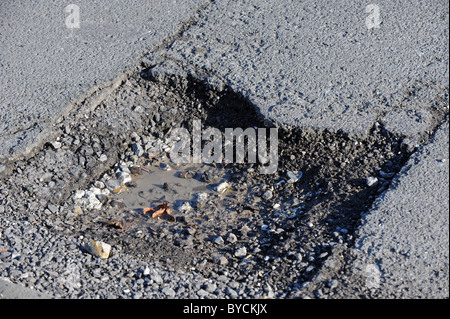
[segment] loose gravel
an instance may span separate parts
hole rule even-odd
[[[204,127],[224,128],[269,127],[273,125],[262,119],[248,101],[224,87],[214,89],[191,78],[176,76],[162,76],[146,69],[131,75],[107,98],[86,113],[84,104],[60,121],[54,141],[50,141],[30,158],[19,161],[12,166],[0,166],[0,277],[61,298],[286,298],[323,297],[332,294],[336,284],[331,282],[318,293],[310,289],[315,275],[325,265],[339,265],[339,253],[351,245],[361,217],[370,207],[374,199],[389,187],[390,181],[412,152],[402,141],[401,137],[390,135],[377,122],[365,140],[325,131],[300,131],[290,127],[279,126],[279,164],[276,174],[260,175],[256,164],[232,164],[214,167],[201,180],[206,186],[217,187],[216,170],[225,172],[232,190],[230,194],[202,195],[201,191],[181,206],[172,207],[175,218],[154,220],[142,214],[141,210],[124,206],[120,197],[135,186],[137,176],[147,173],[141,169],[167,170],[167,150],[171,129],[178,127],[192,128],[192,119],[200,119]],[[99,258],[87,252],[86,247],[91,241],[102,241],[112,246],[108,259]],[[104,221],[115,219],[130,223],[128,228],[106,227]],[[132,221],[145,221],[140,227],[134,227]],[[163,190],[170,191],[172,186],[167,182]]]

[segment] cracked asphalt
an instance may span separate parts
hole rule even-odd
[[[345,250],[348,262],[337,278],[326,264],[314,280],[316,293],[325,282],[341,281],[341,296],[350,298],[370,288],[379,288],[372,298],[448,298],[449,272],[448,210],[449,206],[448,67],[448,41],[449,3],[437,1],[376,1],[380,23],[374,28],[368,28],[367,20],[374,12],[366,12],[367,2],[338,3],[323,1],[271,1],[255,0],[223,1],[124,1],[116,2],[98,1],[94,4],[83,0],[76,3],[79,8],[79,28],[69,28],[67,6],[57,1],[25,1],[1,2],[0,8],[0,176],[8,174],[17,160],[29,158],[57,134],[57,124],[70,112],[86,113],[111,93],[129,73],[144,65],[162,74],[182,72],[214,87],[227,86],[250,101],[264,118],[274,123],[293,125],[305,130],[350,134],[363,139],[375,125],[382,125],[388,132],[402,137],[406,148],[414,153],[387,190],[377,198],[372,209],[365,215],[354,246]],[[8,298],[35,298],[33,291],[0,280],[0,292]]]

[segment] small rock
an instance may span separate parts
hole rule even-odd
[[[237,249],[234,254],[236,256],[234,257],[243,258],[247,255],[247,251],[245,247],[240,247],[242,248]]]
[[[99,161],[103,162],[107,161],[108,158],[107,157],[105,154],[101,154],[99,158]]]
[[[150,274],[150,279],[154,281],[157,284],[161,284],[163,283],[163,279],[162,278],[159,274],[154,271]]]
[[[228,191],[230,188],[230,184],[226,182],[222,182],[224,183],[221,183],[216,187],[216,191],[220,193],[224,193]]]
[[[197,209],[204,207],[207,201],[208,195],[207,193],[203,192],[199,193],[197,193],[195,194],[196,198],[196,203],[195,205]]]
[[[196,173],[193,171],[187,171],[183,173],[178,174],[180,175],[177,175],[181,178],[187,179],[191,179],[195,177]]]
[[[267,190],[262,196],[262,197],[264,200],[268,200],[272,198],[273,196],[273,192],[271,190]]]
[[[114,208],[122,209],[126,207],[126,204],[122,201],[124,200],[114,199],[110,201],[110,206]]]
[[[267,285],[264,289],[264,290],[267,294],[267,296],[269,299],[274,298],[275,294],[273,290],[270,285]]]
[[[54,149],[58,149],[61,148],[61,142],[55,141],[50,143]]]
[[[201,298],[203,298],[209,295],[209,293],[203,289],[199,289],[197,292],[197,295]]]
[[[213,262],[220,265],[224,265],[228,264],[228,259],[221,255],[217,255],[213,257]]]
[[[120,181],[115,179],[110,179],[112,180],[108,180],[105,184],[108,190],[109,190],[113,193],[117,194],[121,192],[122,190],[122,185]]]
[[[212,293],[217,289],[217,285],[213,283],[206,283],[203,288],[207,291],[207,292]]]
[[[302,176],[302,172],[300,171],[297,172],[287,171],[286,175],[288,178],[288,183],[294,183],[298,181]]]
[[[111,247],[109,244],[99,241],[94,241],[89,244],[89,245],[85,247],[86,251],[95,256],[97,256],[103,259],[104,259],[108,258],[110,253]]]
[[[129,173],[120,171],[116,173],[116,177],[119,181],[121,184],[125,184],[132,181],[131,175]]]
[[[73,199],[80,199],[84,197],[85,195],[85,191],[83,190],[77,190],[74,192]]]
[[[219,246],[224,244],[224,238],[223,240],[222,236],[217,236],[213,241],[213,242],[215,245],[219,245]]]
[[[83,211],[81,207],[79,206],[74,206],[73,212],[75,215],[79,215],[83,213]]]
[[[101,181],[94,181],[93,186],[99,189],[104,189],[106,187],[104,183]]]
[[[134,165],[129,168],[131,174],[134,175],[141,175],[143,170],[142,169],[140,166],[134,166]]]
[[[336,280],[332,280],[327,283],[329,284],[327,284],[330,289],[333,289],[337,287],[338,285],[338,281]]]
[[[133,151],[135,154],[135,155],[139,157],[143,155],[144,154],[144,150],[141,145],[137,143],[133,143],[131,146]]]
[[[181,205],[180,204],[177,208],[178,211],[184,213],[192,210],[192,207],[188,201],[183,202]]]
[[[227,287],[225,291],[225,293],[229,296],[231,297],[229,298],[236,299],[238,297],[238,293],[233,289],[229,287]]]
[[[215,177],[212,171],[208,170],[202,174],[200,178],[201,180],[202,181],[206,183],[213,183],[215,181]]]
[[[162,294],[163,293],[167,296],[171,298],[175,297],[175,292],[172,288],[168,287],[164,287],[162,290]]]
[[[165,171],[170,171],[171,169],[170,165],[169,165],[165,163],[160,163],[160,168]]]
[[[367,178],[366,181],[367,186],[371,187],[372,186],[376,185],[378,183],[378,179],[375,177],[370,176],[370,177]]]
[[[227,238],[227,241],[230,243],[235,243],[237,240],[237,238],[235,234],[231,233],[230,233]]]
[[[146,267],[143,272],[143,275],[146,276],[150,275],[151,271],[149,267]]]

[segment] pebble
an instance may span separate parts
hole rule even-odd
[[[302,173],[301,171],[295,172],[291,171],[287,171],[286,175],[288,179],[288,183],[294,183],[298,181],[302,177]]]
[[[197,295],[201,298],[207,297],[209,294],[208,292],[203,289],[199,289],[197,292]]]
[[[372,187],[370,186],[374,186],[378,183],[378,179],[375,177],[367,177],[366,182],[367,186]]]
[[[217,255],[213,257],[213,262],[220,265],[224,265],[228,264],[228,262],[227,258],[221,255]]]
[[[160,163],[160,168],[165,171],[170,171],[171,169],[170,165],[169,165],[165,163]]]
[[[198,210],[198,208],[202,208],[206,203],[208,196],[208,194],[204,192],[200,192],[202,193],[197,193],[195,194],[196,202],[195,206]]]
[[[234,257],[242,258],[246,256],[247,254],[247,249],[244,247],[240,247],[242,248],[237,249],[234,254],[236,256]]]
[[[224,238],[223,240],[222,236],[217,236],[213,241],[213,242],[215,245],[219,245],[219,246],[224,244]]]
[[[51,142],[51,144],[54,149],[58,149],[61,148],[62,145],[61,142],[55,141],[53,142]]]
[[[175,297],[176,293],[175,292],[172,288],[168,287],[164,287],[162,290],[162,294],[163,293],[167,296],[171,298]]]
[[[217,285],[213,283],[206,283],[203,287],[203,289],[209,293],[213,293],[217,288]]]
[[[192,207],[188,201],[186,201],[182,203],[178,206],[176,208],[179,212],[183,213],[188,212],[192,210]]]
[[[226,182],[222,182],[224,183],[220,183],[216,188],[216,191],[220,193],[224,193],[228,190],[230,189],[230,184]]]
[[[116,177],[119,181],[121,184],[125,184],[132,181],[131,174],[126,172],[120,171],[116,173]]]
[[[77,190],[74,192],[73,199],[80,199],[84,197],[85,195],[85,191],[83,190]]]
[[[225,291],[225,292],[230,298],[235,299],[238,297],[238,293],[233,289],[229,287],[227,287]]]
[[[120,181],[115,179],[109,179],[105,184],[108,190],[109,190],[113,193],[117,194],[121,192],[122,190],[122,185]]]
[[[95,256],[99,257],[103,259],[107,259],[109,256],[111,248],[111,245],[108,244],[100,241],[94,241],[90,243],[85,247],[86,251]]]
[[[143,169],[139,166],[132,165],[134,166],[130,166],[129,170],[132,175],[141,175],[143,170],[141,170]]]
[[[230,233],[227,238],[227,241],[232,244],[233,243],[237,242],[237,238],[235,234],[231,233]]]
[[[267,294],[267,298],[271,299],[275,297],[275,294],[271,286],[270,285],[266,285],[264,289],[264,290],[266,293]]]
[[[273,196],[273,192],[271,190],[267,190],[262,196],[262,197],[264,200],[268,200],[272,198]]]
[[[131,145],[133,152],[134,152],[136,156],[140,157],[144,154],[144,150],[140,144],[138,143],[134,143]]]

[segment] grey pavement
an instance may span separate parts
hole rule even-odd
[[[246,97],[257,106],[263,116],[278,122],[296,125],[303,128],[319,128],[365,136],[377,120],[390,129],[410,136],[415,140],[420,140],[420,134],[435,127],[432,103],[437,100],[449,83],[448,53],[448,3],[437,1],[424,2],[416,1],[375,1],[379,9],[379,28],[368,28],[365,20],[371,15],[365,11],[368,1],[286,1],[244,0],[240,1],[218,1],[204,10],[201,22],[188,29],[180,40],[173,42],[168,49],[161,50],[160,54],[184,65],[194,65],[207,71],[215,77]],[[154,61],[159,51],[149,56]]]
[[[29,154],[54,132],[54,124],[79,102],[90,96],[97,95],[101,98],[101,93],[122,79],[124,74],[139,65],[139,58],[146,52],[161,44],[163,40],[176,33],[195,13],[207,0],[172,1],[89,1],[83,0],[74,2],[48,1],[1,1],[0,9],[0,160],[5,161]],[[66,6],[73,3],[79,6],[79,28],[72,28],[70,12],[65,11]]]
[[[51,295],[39,292],[36,291],[21,285],[12,283],[8,280],[0,278],[0,300],[15,299],[52,299]]]
[[[448,298],[449,292],[449,126],[447,121],[436,133],[432,143],[426,145],[417,151],[403,168],[396,180],[388,191],[376,201],[374,208],[365,218],[356,247],[358,257],[355,263],[363,272],[373,268],[373,285],[379,285],[384,297],[435,298]],[[375,266],[379,269],[379,283],[377,282]]]
[[[0,164],[30,154],[56,132],[55,125],[61,117],[79,106],[79,102],[92,97],[101,99],[129,72],[135,69],[144,55],[146,63],[152,65],[170,59],[192,71],[192,66],[204,70],[208,81],[225,84],[250,100],[267,119],[308,129],[339,131],[364,137],[376,122],[383,124],[388,131],[408,137],[413,145],[425,143],[424,136],[435,129],[448,111],[449,51],[448,42],[449,4],[445,1],[373,1],[379,7],[379,19],[371,20],[376,12],[365,9],[369,2],[240,0],[236,1],[130,1],[117,2],[99,1],[77,1],[80,11],[80,28],[70,29],[65,24],[68,15],[60,1],[3,1],[0,6]],[[361,228],[359,246],[363,260],[375,259],[377,267],[384,272],[380,285],[394,287],[409,286],[403,297],[427,296],[432,297],[449,297],[436,280],[448,283],[448,254],[443,253],[440,247],[448,249],[448,217],[442,216],[443,209],[448,206],[448,193],[436,191],[442,188],[448,189],[448,141],[442,135],[449,127],[444,125],[430,144],[419,151],[398,176],[399,185],[381,197]],[[408,237],[393,240],[395,230],[407,232]],[[383,220],[384,230],[376,228],[379,218]],[[171,69],[162,62],[160,69],[169,73]],[[369,28],[372,22],[378,27]]]

